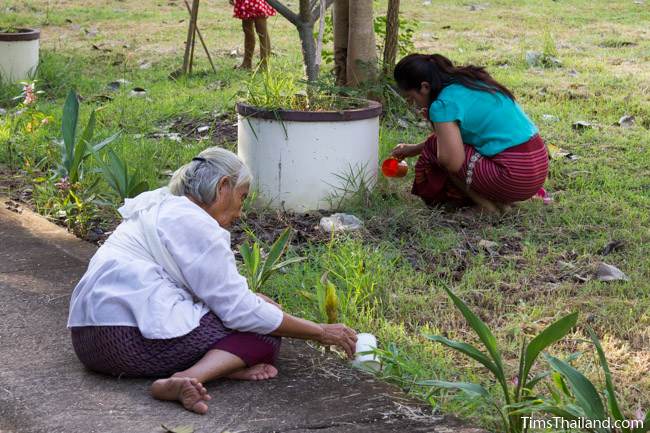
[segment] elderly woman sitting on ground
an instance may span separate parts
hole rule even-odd
[[[246,380],[270,379],[278,374],[275,365],[282,336],[309,339],[328,345],[339,345],[350,357],[354,351],[356,336],[354,331],[341,324],[318,324],[285,314],[275,302],[249,290],[245,278],[238,273],[227,227],[238,218],[251,181],[249,170],[233,153],[219,148],[210,148],[176,171],[168,187],[144,193],[119,208],[124,220],[93,257],[85,274],[72,294],[68,325],[76,355],[86,367],[94,371],[118,376],[141,377],[164,377],[151,384],[153,398],[179,401],[186,409],[202,414],[208,410],[207,401],[211,398],[202,383],[222,377]]]

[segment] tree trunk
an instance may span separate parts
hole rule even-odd
[[[335,64],[334,69],[337,85],[342,86],[347,85],[347,66],[348,44],[349,22],[349,0],[335,0],[333,10],[334,51],[334,60]]]
[[[322,51],[324,35],[325,25],[325,15],[327,6],[326,5],[326,0],[319,0],[319,13],[318,24],[319,22],[315,59],[316,65],[319,71],[322,63]]]
[[[313,34],[314,27],[312,23],[303,23],[298,29],[302,50],[306,76],[309,82],[315,82],[318,78],[319,72],[319,68],[316,62],[316,45]]]
[[[350,86],[357,86],[361,83],[366,81],[373,80],[376,76],[377,59],[375,37],[373,23],[373,0],[354,0],[350,2],[349,15],[349,27],[347,69],[347,84]]]
[[[299,13],[294,12],[278,0],[266,0],[270,5],[276,9],[279,13],[296,26],[299,34],[307,78],[311,82],[318,80],[319,70],[319,66],[316,60],[316,44],[313,33],[314,25],[318,18],[321,8],[321,4],[319,0],[299,0]],[[325,8],[329,7],[333,0],[325,0]]]
[[[399,14],[400,0],[389,0],[386,19],[386,36],[383,57],[383,70],[386,75],[392,73],[396,60],[398,48],[399,30]]]

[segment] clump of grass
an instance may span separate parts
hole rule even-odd
[[[51,51],[42,51],[38,67],[36,73],[41,88],[49,98],[56,99],[65,97],[70,88],[77,88],[81,80],[80,79],[78,59],[67,57]]]
[[[247,84],[246,102],[253,106],[268,110],[328,111],[335,111],[358,108],[365,106],[366,102],[360,99],[347,97],[323,92],[310,86],[296,75],[274,72],[271,66],[266,70],[259,70],[255,72]]]
[[[621,48],[633,46],[638,45],[632,41],[614,38],[609,38],[611,39],[606,39],[602,41],[599,45],[600,47],[607,48]]]

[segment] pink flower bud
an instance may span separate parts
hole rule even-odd
[[[510,381],[513,386],[517,387],[519,384],[519,380],[518,376],[514,376]]]

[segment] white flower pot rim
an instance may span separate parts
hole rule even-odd
[[[348,121],[363,120],[378,117],[382,112],[382,105],[378,102],[370,100],[357,99],[367,105],[361,108],[349,109],[334,111],[311,111],[289,110],[280,109],[274,110],[257,107],[243,102],[237,102],[236,107],[237,113],[245,117],[251,117],[263,119],[302,122],[329,122]]]
[[[29,41],[36,40],[40,38],[40,30],[38,29],[19,28],[17,32],[4,32],[0,31],[0,41],[6,42],[21,41]]]

